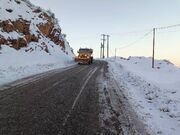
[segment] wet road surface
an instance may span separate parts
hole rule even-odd
[[[125,111],[122,111],[123,107],[121,105],[123,101],[119,100],[120,97],[115,94],[117,97],[108,95],[113,95],[114,86],[113,88],[106,86],[111,83],[106,75],[108,67],[106,62],[100,61],[96,61],[91,65],[77,65],[63,69],[58,69],[51,71],[26,78],[17,81],[0,87],[0,134],[3,135],[101,135],[121,135],[130,134],[134,135],[138,133],[135,128],[134,125],[129,122],[129,116],[124,115]],[[109,119],[102,118],[107,110],[108,110],[113,117]],[[114,109],[113,102],[116,102],[119,106],[115,107],[119,109]],[[104,82],[100,82],[100,80],[108,82],[104,88]],[[123,126],[122,121],[126,121]]]

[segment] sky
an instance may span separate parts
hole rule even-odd
[[[73,47],[75,54],[80,47],[88,47],[94,49],[94,57],[98,58],[100,54],[101,34],[110,34],[110,56],[115,56],[115,48],[117,48],[117,55],[122,57],[135,56],[145,56],[149,57],[152,56],[152,29],[154,28],[172,25],[176,24],[180,24],[180,0],[29,0],[34,4],[39,6],[45,9],[49,9],[55,13],[56,18],[58,18],[63,33],[67,34],[67,39],[70,43],[72,49]],[[171,61],[180,67],[180,26],[176,27],[158,30],[156,32],[156,36],[155,59],[167,59]]]

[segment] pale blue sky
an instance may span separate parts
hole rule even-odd
[[[76,53],[79,47],[92,47],[95,51],[94,56],[99,57],[100,40],[100,36],[103,32],[111,35],[111,51],[110,53],[113,57],[115,48],[120,48],[136,40],[141,37],[151,29],[155,27],[177,24],[180,24],[180,0],[29,0],[33,3],[42,7],[46,9],[51,9],[55,14],[58,19],[63,32],[67,34],[67,38]],[[178,38],[180,35],[180,27],[176,27],[178,28],[169,29],[157,32],[157,43],[156,58],[161,58],[169,59],[175,63],[180,66],[180,38]],[[152,35],[148,35],[145,39],[130,47],[123,49],[118,49],[118,55],[127,57],[128,56],[143,56],[151,56],[152,44]],[[132,31],[142,31],[135,33],[126,33]]]

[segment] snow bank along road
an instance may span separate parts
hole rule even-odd
[[[110,76],[108,76],[108,66],[106,62],[96,61],[91,65],[78,65],[62,70],[55,70],[16,81],[5,86],[0,86],[0,134],[3,135],[97,135],[137,135],[146,135],[147,134],[143,124],[139,121],[134,113],[128,105],[127,100],[120,92],[116,84]]]

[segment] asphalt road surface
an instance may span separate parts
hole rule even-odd
[[[98,80],[104,80],[109,81],[106,75],[108,67],[106,62],[96,61],[91,65],[77,65],[63,69],[58,69],[51,71],[26,78],[17,81],[0,87],[0,135],[110,135],[141,134],[146,134],[143,126],[138,127],[135,125],[141,125],[129,121],[130,113],[126,117],[123,103],[124,99],[120,99],[114,91],[115,99],[113,99],[107,94],[113,95],[113,91],[115,88],[110,92],[111,87],[103,87],[103,83]],[[119,105],[118,109],[114,109],[111,105],[116,98]],[[105,119],[105,112],[108,109],[113,118]],[[106,102],[100,99],[100,95],[105,98]],[[100,115],[104,117],[104,119],[100,117]]]

